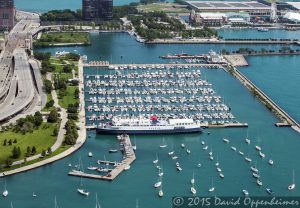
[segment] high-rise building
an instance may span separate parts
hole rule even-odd
[[[113,0],[84,0],[82,1],[82,5],[83,19],[86,20],[108,20],[112,19],[113,11]]]
[[[0,0],[0,30],[9,30],[13,28],[14,24],[15,15],[14,0]]]

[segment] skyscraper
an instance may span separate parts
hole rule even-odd
[[[15,13],[14,4],[14,0],[0,0],[0,30],[8,30],[12,29],[14,25]]]
[[[82,3],[82,8],[83,16],[84,20],[108,20],[112,19],[113,11],[113,0],[83,0]]]

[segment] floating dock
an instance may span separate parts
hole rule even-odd
[[[133,161],[135,161],[136,157],[130,139],[131,138],[127,135],[120,135],[119,138],[120,143],[124,148],[124,159],[113,169],[107,174],[106,175],[92,174],[82,172],[78,171],[72,171],[68,173],[68,175],[73,176],[88,178],[95,179],[112,181],[113,180],[120,174],[125,170],[128,169]],[[106,164],[108,163],[111,164],[115,164],[115,162],[107,161],[100,161]]]

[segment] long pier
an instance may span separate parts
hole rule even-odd
[[[266,44],[279,45],[299,45],[299,41],[297,40],[279,40],[281,39],[275,40],[254,40],[256,39],[250,40],[252,39],[246,40],[229,40],[201,39],[183,39],[185,40],[177,39],[158,39],[160,40],[156,40],[149,42],[145,42],[148,44],[242,44],[246,45],[253,44],[261,44],[268,45]]]
[[[199,64],[201,63],[194,64],[189,64],[183,63],[185,64],[180,63],[176,63],[158,64],[110,64],[106,62],[105,63],[101,61],[92,61],[84,64],[84,67],[98,67],[96,66],[103,67],[108,67],[113,69],[114,67],[123,68],[132,68],[136,67],[141,68],[145,67],[149,68],[152,67],[156,68],[161,67],[197,67],[216,68],[225,68],[222,66],[227,64],[210,63],[212,64]]]
[[[72,171],[68,173],[68,175],[73,176],[88,178],[95,179],[112,181],[113,180],[120,174],[125,170],[129,168],[132,162],[135,161],[136,157],[129,136],[125,134],[126,135],[121,135],[119,136],[119,140],[124,149],[124,158],[120,163],[116,163],[117,164],[114,169],[111,169],[108,174],[104,175],[94,174],[85,173],[80,171]],[[105,162],[111,164],[116,164],[114,163],[116,162],[103,161],[99,161],[101,162]]]
[[[283,122],[274,124],[279,127],[285,127],[290,126],[299,133],[300,133],[300,124],[295,120],[286,112],[279,106],[268,96],[253,83],[244,75],[236,68],[234,66],[233,69],[229,71],[245,86],[257,96],[266,106],[269,109]]]

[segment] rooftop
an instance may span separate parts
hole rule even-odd
[[[196,8],[200,10],[245,10],[259,10],[264,9],[264,10],[268,9],[269,11],[270,7],[267,5],[263,4],[256,1],[241,2],[233,1],[228,2],[220,1],[186,1],[187,3]]]

